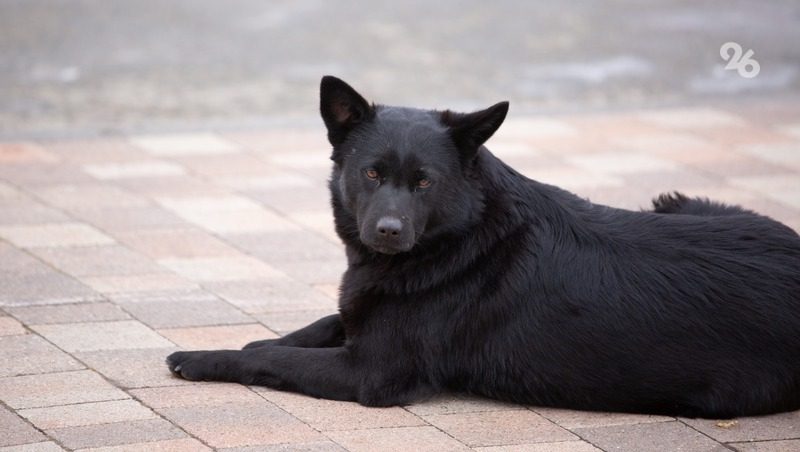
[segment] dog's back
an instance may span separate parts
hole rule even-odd
[[[679,198],[671,213],[635,212],[594,205],[560,189],[506,174],[509,170],[489,156],[484,167],[494,165],[503,175],[494,195],[527,198],[520,206],[522,221],[530,224],[529,232],[518,240],[509,280],[500,286],[515,288],[497,295],[497,308],[525,314],[512,319],[507,331],[497,335],[487,348],[525,356],[514,376],[529,380],[525,383],[501,378],[494,395],[527,402],[589,409],[658,412],[672,414],[716,416],[763,413],[800,408],[800,239],[794,231],[768,218],[730,206]],[[526,350],[515,350],[513,342],[525,337]],[[483,381],[472,388],[480,391]]]

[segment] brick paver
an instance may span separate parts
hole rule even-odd
[[[30,334],[23,330],[17,330],[17,334],[7,335],[0,338],[0,349],[2,353],[0,357],[0,377],[13,376],[82,369],[84,368],[80,363],[39,336]]]
[[[178,349],[174,347],[167,348],[134,349],[120,350],[106,350],[74,353],[76,357],[116,385],[122,388],[133,388],[152,387],[175,386],[188,385],[190,382],[172,377],[168,369],[161,369],[164,365],[164,358]]]
[[[270,390],[261,392],[264,398],[316,429],[322,431],[363,429],[374,428],[397,427],[425,425],[423,420],[400,407],[374,408],[365,407],[353,402],[345,402],[311,398],[304,395]]]
[[[44,431],[49,435],[69,449],[82,449],[142,442],[172,439],[186,437],[186,434],[170,422],[159,418],[155,419],[109,423],[54,429]]]
[[[38,428],[44,430],[48,429],[94,425],[118,422],[150,419],[157,418],[153,411],[133,400],[96,402],[40,408],[25,409],[17,412]]]
[[[599,452],[603,450],[585,441],[563,441],[561,442],[530,444],[479,447],[473,449],[481,452]]]
[[[44,435],[24,421],[17,415],[4,407],[0,406],[0,446],[11,446],[28,443],[38,442],[45,439]]]
[[[722,445],[682,423],[674,421],[668,422],[652,423],[576,429],[577,434],[604,450],[612,450],[626,452],[658,452],[666,450],[679,451],[721,451],[726,450]]]
[[[123,391],[107,382],[98,374],[90,370],[78,370],[79,371],[49,373],[38,375],[29,375],[4,378],[0,379],[0,398],[5,404],[14,409],[37,408],[91,402],[126,399],[131,397]]]
[[[237,348],[252,340],[276,337],[336,310],[337,282],[345,266],[344,251],[333,230],[326,184],[329,163],[323,128],[295,127],[228,133],[205,132],[75,140],[50,140],[0,143],[0,450],[191,451],[201,450],[260,451],[482,450],[487,451],[708,450],[779,451],[800,449],[800,412],[732,420],[704,420],[528,407],[448,393],[407,407],[375,409],[254,387],[226,384],[197,384],[171,377],[163,363],[164,357],[180,348]],[[596,202],[634,209],[646,207],[658,191],[673,190],[739,203],[800,228],[800,106],[764,105],[756,112],[734,108],[681,108],[615,113],[510,118],[488,145],[500,156],[528,176],[569,189]]]
[[[441,451],[448,452],[470,450],[464,444],[433,427],[424,426],[422,427],[402,427],[328,432],[328,436],[348,450],[355,452],[382,450],[388,450],[414,452],[420,451],[429,452],[437,452]]]
[[[529,410],[505,410],[503,411],[475,412],[422,416],[426,421],[459,440],[470,446],[484,446],[574,440],[579,439],[574,434]]]

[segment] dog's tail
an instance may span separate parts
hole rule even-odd
[[[712,201],[707,198],[690,198],[683,194],[676,191],[671,193],[665,193],[661,194],[652,201],[655,213],[670,214],[678,214],[708,216],[715,216],[738,215],[747,214],[758,215],[754,212],[743,208],[739,206],[725,204],[720,202]]]

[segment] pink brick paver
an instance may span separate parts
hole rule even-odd
[[[800,451],[800,412],[732,420],[704,420],[528,407],[448,393],[410,406],[379,409],[234,384],[198,384],[172,378],[163,363],[164,357],[180,348],[234,348],[256,339],[276,337],[336,310],[337,282],[345,266],[344,251],[333,230],[326,185],[329,153],[322,125],[223,133],[210,131],[73,140],[32,140],[0,143],[0,450],[35,451],[79,450],[106,451],[323,451],[444,450],[517,451],[683,450]],[[800,105],[761,105],[757,112],[741,107],[668,108],[640,111],[511,118],[488,144],[497,154],[528,176],[569,189],[594,201],[632,209],[645,208],[659,191],[678,190],[744,205],[800,229]]]

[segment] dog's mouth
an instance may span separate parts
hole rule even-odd
[[[373,244],[366,244],[369,248],[381,254],[393,255],[409,251],[413,248],[413,244],[398,246],[392,246]]]

